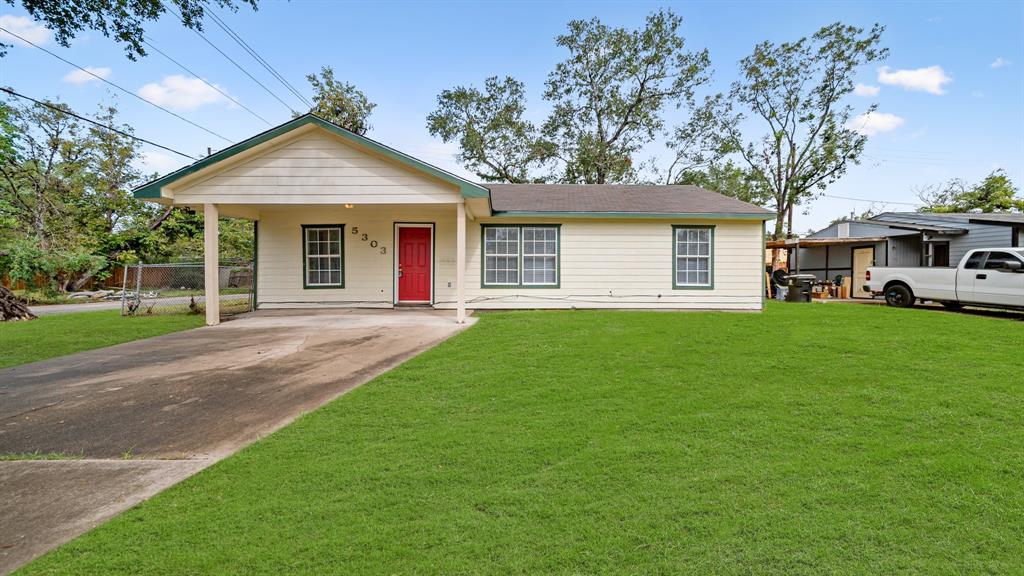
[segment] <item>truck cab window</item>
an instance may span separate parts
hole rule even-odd
[[[981,263],[984,258],[986,254],[985,252],[976,252],[970,256],[970,257],[964,265],[964,269],[977,269],[981,267]]]
[[[1019,262],[1019,259],[1009,253],[1003,252],[990,252],[985,265],[985,269],[994,270],[1002,269],[1004,267],[1004,263],[1012,261],[1015,262]]]

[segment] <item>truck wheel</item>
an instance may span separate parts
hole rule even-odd
[[[913,306],[915,299],[907,286],[896,284],[885,290],[885,301],[889,306],[901,308],[909,307]]]

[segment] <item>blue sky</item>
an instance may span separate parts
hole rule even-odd
[[[637,27],[650,11],[669,6],[684,18],[682,32],[690,49],[709,48],[715,75],[710,91],[724,91],[736,75],[736,62],[758,42],[794,40],[836,20],[866,28],[877,21],[887,27],[882,42],[891,49],[887,62],[861,70],[862,95],[849,98],[858,111],[875,102],[880,106],[862,165],[853,167],[826,194],[865,200],[819,199],[796,218],[797,231],[823,226],[837,216],[867,209],[877,199],[890,210],[913,209],[915,188],[957,177],[977,181],[995,168],[1004,168],[1019,185],[1024,184],[1024,3],[852,2],[394,2],[262,1],[257,12],[243,7],[236,13],[220,13],[223,19],[308,98],[305,74],[330,64],[339,78],[355,83],[377,104],[368,136],[454,172],[468,176],[451,158],[455,148],[430,137],[424,125],[440,91],[460,84],[479,84],[490,75],[512,75],[526,83],[531,118],[540,123],[548,110],[541,96],[548,71],[566,55],[553,42],[570,19],[597,17],[609,25]],[[156,53],[132,63],[119,45],[97,33],[82,35],[68,50],[57,45],[16,7],[0,7],[0,26],[19,31],[78,65],[95,68],[103,76],[237,142],[269,126],[199,83]],[[290,118],[290,111],[171,16],[148,27],[149,41],[276,125]],[[67,76],[74,69],[37,49],[16,44],[0,62],[0,82],[30,96],[61,99],[77,111],[92,114],[115,93],[100,82]],[[116,94],[124,119],[141,136],[195,155],[228,144],[127,95]],[[210,21],[206,36],[298,111],[302,105]],[[164,173],[186,161],[147,146],[147,169]],[[674,110],[666,114],[669,125],[683,118]],[[668,158],[658,143],[647,151]]]

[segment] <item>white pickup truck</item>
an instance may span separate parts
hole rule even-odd
[[[956,268],[932,267],[870,267],[867,271],[867,283],[864,289],[875,295],[883,295],[888,305],[898,307],[910,307],[918,300],[938,302],[949,308],[955,308],[965,305],[1004,308],[1024,308],[1024,248],[989,248],[970,250],[962,259]]]

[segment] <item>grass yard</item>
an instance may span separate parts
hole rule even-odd
[[[159,335],[204,325],[204,317],[193,315],[159,316],[126,318],[120,316],[120,310],[79,312],[40,317],[36,320],[0,323],[0,368],[7,367]]]
[[[765,314],[605,312],[514,312],[482,315],[478,325],[27,566],[23,573],[469,574],[892,574],[1021,573],[1024,556],[1024,322],[919,310],[899,310],[873,306],[772,304]]]

